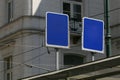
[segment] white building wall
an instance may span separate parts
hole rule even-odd
[[[110,10],[110,23],[111,25],[115,25],[120,23],[120,16],[119,18],[120,14],[120,7],[119,3],[120,5],[120,0],[113,0],[115,1],[111,0],[110,0],[109,4],[110,2],[110,8],[109,6]]]
[[[84,16],[98,19],[102,19],[103,21],[104,17],[104,4],[103,6],[104,2],[103,1],[105,0],[84,0],[86,1],[83,0],[84,4],[83,2],[83,8]]]
[[[32,14],[37,16],[41,16],[45,17],[45,15],[47,11],[56,12],[60,13],[61,9],[60,11],[61,7],[60,9],[61,5],[61,0],[51,0],[53,1],[47,0],[32,0],[33,2],[32,3],[32,7],[33,11],[32,9]]]
[[[25,37],[24,36],[22,43],[23,41],[23,45],[22,49],[23,48],[21,56],[22,54],[23,56],[23,63],[26,64],[31,65],[35,65],[32,67],[24,65],[24,71],[23,69],[24,73],[23,71],[24,75],[23,73],[24,77],[25,77],[38,74],[41,73],[49,72],[46,70],[51,70],[49,71],[55,70],[55,65],[54,67],[55,61],[55,55],[54,51],[49,50],[52,52],[49,54],[48,53],[47,48],[46,48],[44,44],[45,44],[44,41],[44,36],[37,33],[37,34],[35,33],[34,35],[34,33],[29,35]]]
[[[32,7],[31,6],[31,1],[33,0],[13,0],[13,18],[16,19],[22,16],[27,15],[31,15],[31,11]]]

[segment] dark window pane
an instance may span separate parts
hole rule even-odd
[[[8,9],[7,7],[8,11],[8,22],[10,22],[13,17],[13,1],[9,1],[11,2],[8,2]]]
[[[12,68],[12,57],[11,56],[4,59],[5,63],[5,70],[8,70]]]
[[[11,3],[9,1],[8,6],[8,23],[10,21],[11,17],[11,10],[12,12],[11,7]]]
[[[70,4],[68,3],[63,3],[63,12],[64,14],[68,14],[70,17]]]
[[[81,5],[73,5],[73,17],[77,19],[77,21],[81,21]]]
[[[81,5],[73,5],[73,8],[74,12],[81,13]]]
[[[10,73],[6,73],[6,75],[5,80],[12,80],[12,72],[8,72]]]
[[[69,0],[72,1],[82,2],[82,0]]]
[[[68,3],[63,3],[63,10],[66,11],[70,11],[70,4]]]
[[[64,55],[64,65],[68,65],[73,66],[83,64],[83,62],[84,58],[80,56],[74,55]]]
[[[7,65],[6,64],[7,69],[10,69],[10,61],[9,57],[6,61],[6,63]]]
[[[7,73],[7,80],[10,80],[10,73]]]

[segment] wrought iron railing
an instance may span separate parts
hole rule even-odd
[[[81,21],[80,21],[75,18],[71,18],[69,23],[71,24],[69,24],[70,28],[70,32],[73,33],[81,34],[82,29],[82,25]]]

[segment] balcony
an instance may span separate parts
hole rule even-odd
[[[82,30],[82,22],[81,22],[75,18],[71,18],[69,24],[70,22],[69,27],[70,25],[70,30],[71,34],[77,34],[75,35],[80,34],[81,34]]]

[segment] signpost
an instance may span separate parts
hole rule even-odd
[[[94,56],[93,52],[104,53],[104,22],[101,20],[90,18],[84,17],[83,20],[82,36],[82,50],[91,51]]]
[[[58,48],[69,48],[69,20],[68,15],[64,14],[49,12],[47,12],[46,15],[46,46],[51,47],[57,48],[56,49],[56,56],[57,60],[56,63],[57,61],[56,66],[57,70],[59,70],[59,52]]]

